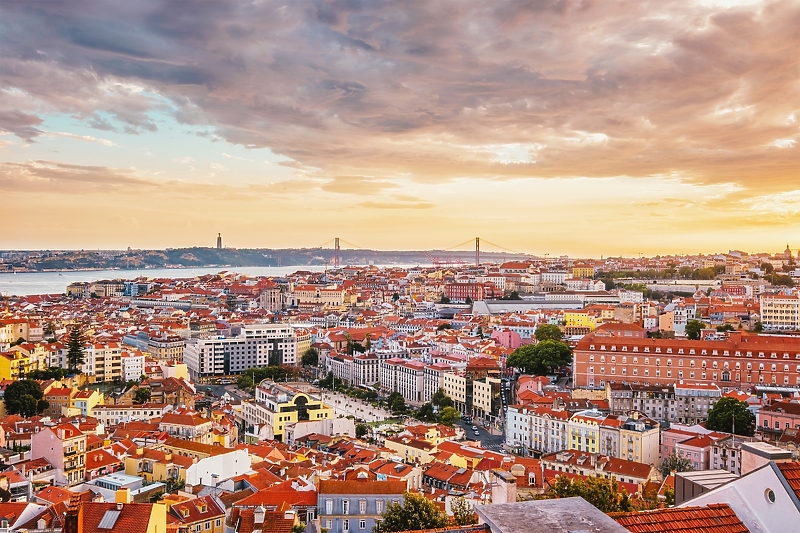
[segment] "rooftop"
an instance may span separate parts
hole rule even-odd
[[[609,533],[627,533],[626,529],[581,497],[532,501],[494,505],[477,505],[475,510],[485,523],[489,525],[493,533],[574,533],[578,532]]]

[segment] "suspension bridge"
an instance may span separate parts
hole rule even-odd
[[[519,251],[499,245],[480,237],[476,237],[450,247],[423,252],[428,260],[436,267],[444,267],[465,266],[471,264],[463,254],[467,250],[471,251],[474,245],[474,265],[479,266],[481,261],[482,244],[484,252],[511,254],[517,259],[546,259],[549,254],[533,254]],[[333,254],[331,267],[337,268],[341,266],[341,259],[342,245],[347,246],[349,250],[369,250],[369,249],[347,241],[339,237],[335,237],[315,247],[318,248],[327,248],[332,246]],[[488,244],[489,250],[485,249]]]

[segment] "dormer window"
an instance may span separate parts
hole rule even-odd
[[[622,351],[627,351],[627,346],[623,346],[622,349]]]

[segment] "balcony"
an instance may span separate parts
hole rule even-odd
[[[73,449],[68,449],[64,450],[64,454],[62,454],[66,457],[74,455],[77,453],[77,449]]]

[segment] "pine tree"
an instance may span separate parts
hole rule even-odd
[[[80,325],[77,324],[71,327],[68,344],[67,363],[68,369],[72,372],[80,372],[80,368],[84,363],[84,357],[83,348],[84,340]]]

